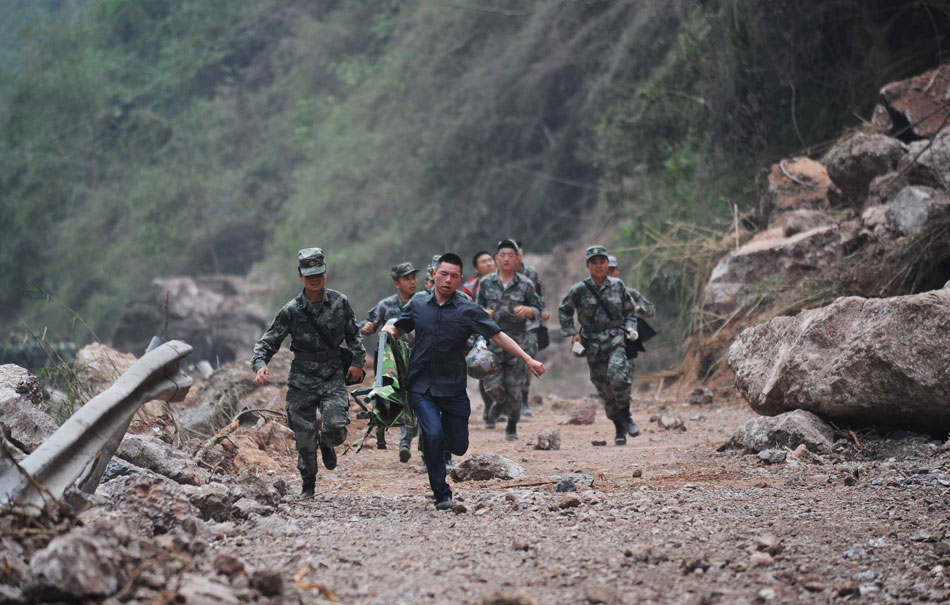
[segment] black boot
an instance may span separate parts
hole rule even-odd
[[[328,445],[321,444],[320,447],[321,456],[326,469],[331,470],[335,469],[337,465],[337,456],[333,447]]]
[[[615,427],[615,445],[621,446],[626,445],[626,430],[627,428],[625,420],[618,418],[613,420]]]
[[[628,435],[632,437],[636,437],[640,435],[640,430],[637,424],[633,420],[628,406],[624,411],[623,419],[624,421],[625,429]]]
[[[301,492],[298,498],[305,499],[314,498],[315,486],[315,477],[310,478],[303,478]]]
[[[385,431],[381,428],[377,428],[376,433],[376,450],[387,450],[387,445],[385,437]]]
[[[405,438],[400,441],[399,452],[399,459],[402,464],[408,462],[411,457],[411,440]]]
[[[506,428],[505,435],[506,440],[512,441],[516,441],[518,439],[517,430],[517,420],[509,418],[507,422]]]

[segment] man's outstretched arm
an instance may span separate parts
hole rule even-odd
[[[534,359],[529,355],[509,336],[503,332],[498,332],[490,339],[508,353],[522,359],[526,364],[534,376],[539,377],[544,374],[545,370],[543,363]]]

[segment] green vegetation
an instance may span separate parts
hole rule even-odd
[[[387,268],[399,259],[421,262],[448,247],[470,252],[511,233],[539,252],[601,220],[620,224],[617,244],[633,249],[646,233],[673,222],[723,227],[731,218],[734,204],[742,211],[753,207],[756,171],[785,154],[819,150],[824,140],[869,114],[881,84],[936,66],[950,47],[950,9],[936,0],[856,2],[852,0],[730,0],[647,2],[632,0],[326,0],[64,0],[5,3],[0,17],[0,210],[7,221],[0,242],[0,331],[24,321],[63,334],[70,323],[26,289],[34,285],[52,293],[82,314],[99,334],[108,334],[125,300],[157,275],[219,271],[287,275],[286,288],[273,296],[280,301],[294,289],[291,254],[304,245],[322,245],[330,255],[331,286],[345,290],[362,310],[388,289]],[[667,263],[639,263],[639,285],[671,301],[683,298]]]

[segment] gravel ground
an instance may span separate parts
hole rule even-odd
[[[211,551],[232,555],[254,567],[280,571],[288,587],[297,585],[294,601],[358,603],[697,603],[866,601],[870,602],[947,602],[950,591],[943,569],[950,564],[950,537],[947,531],[950,454],[942,442],[910,434],[841,436],[833,455],[808,463],[765,464],[753,455],[715,451],[752,412],[738,400],[691,407],[684,397],[638,400],[632,409],[644,432],[625,447],[612,446],[612,426],[599,411],[593,425],[564,425],[577,410],[594,404],[590,401],[549,399],[519,428],[520,442],[505,442],[503,431],[480,428],[480,405],[473,401],[470,454],[488,452],[503,455],[523,465],[527,476],[517,480],[455,483],[456,511],[435,512],[417,453],[408,464],[399,464],[396,449],[347,452],[334,472],[321,471],[314,500],[284,499],[273,516],[251,518],[240,524],[212,524]],[[570,471],[591,475],[594,486],[575,493],[555,493],[554,481]],[[533,438],[540,429],[560,429],[561,450],[533,450]],[[686,430],[663,431],[649,417],[676,414],[686,423]],[[290,461],[282,461],[292,490],[299,486]],[[591,445],[594,440],[607,440],[605,448]]]

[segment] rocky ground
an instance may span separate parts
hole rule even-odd
[[[5,582],[17,572],[28,599],[58,600],[75,593],[112,595],[109,602],[498,603],[702,603],[859,601],[864,602],[945,602],[950,596],[944,569],[950,564],[950,538],[947,531],[950,448],[942,442],[911,433],[838,432],[826,453],[776,448],[763,455],[718,450],[753,412],[728,389],[704,398],[669,389],[659,397],[642,392],[632,408],[644,432],[623,448],[612,444],[612,427],[590,400],[547,398],[519,428],[520,441],[505,442],[503,431],[481,428],[479,402],[474,402],[470,451],[457,465],[485,452],[503,456],[522,468],[517,478],[454,482],[457,506],[450,512],[434,511],[417,451],[408,464],[399,464],[396,449],[376,450],[372,436],[363,452],[347,451],[334,471],[321,470],[316,498],[297,501],[298,481],[288,438],[278,422],[243,428],[229,438],[239,445],[257,443],[259,464],[221,465],[215,474],[163,470],[163,475],[130,467],[101,485],[88,511],[22,541],[25,530],[4,517]],[[560,450],[535,450],[535,437],[541,431],[559,433]],[[62,570],[64,561],[88,570],[77,579]],[[148,456],[140,446],[137,460],[146,465]],[[357,420],[350,435],[362,434]]]

